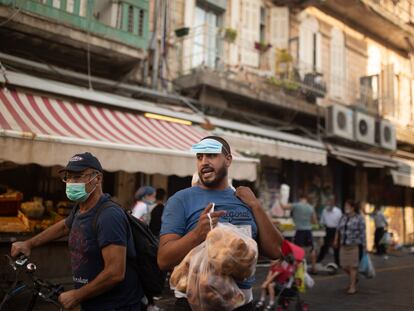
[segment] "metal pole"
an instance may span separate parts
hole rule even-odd
[[[157,41],[158,33],[158,16],[159,4],[160,0],[156,0],[154,4],[153,29],[153,35],[151,44],[151,48],[153,51],[153,56],[152,77],[152,89],[157,89],[158,87],[158,68],[159,64],[158,45],[158,39]]]

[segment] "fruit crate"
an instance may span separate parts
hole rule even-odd
[[[23,197],[21,193],[17,193],[13,194],[6,194],[0,195],[0,216],[17,216],[20,205]]]

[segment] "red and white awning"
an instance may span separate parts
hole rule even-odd
[[[34,163],[46,166],[59,165],[65,165],[70,156],[78,152],[90,151],[98,156],[106,170],[113,171],[143,172],[149,174],[158,173],[168,175],[190,176],[195,170],[194,156],[189,152],[190,146],[209,134],[199,127],[161,120],[147,118],[135,111],[110,109],[106,107],[69,101],[65,99],[2,88],[0,92],[0,145],[1,151],[0,160],[11,161],[21,164]],[[256,177],[256,165],[254,161],[242,158],[236,159],[230,172],[232,178],[254,180]]]

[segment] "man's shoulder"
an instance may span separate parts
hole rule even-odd
[[[193,194],[203,189],[199,189],[198,187],[190,187],[188,188],[177,191],[174,195],[171,196],[169,200],[174,200],[176,199],[180,200],[184,200],[189,196],[195,195]]]
[[[102,202],[98,208],[97,212],[100,216],[107,217],[120,217],[125,218],[126,216],[124,211],[122,207],[117,203],[113,201],[109,198],[107,198]]]

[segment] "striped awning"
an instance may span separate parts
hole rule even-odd
[[[2,88],[0,92],[0,146],[1,150],[0,157],[1,161],[11,161],[21,164],[35,163],[46,166],[59,165],[65,165],[67,161],[74,153],[88,151],[94,153],[101,160],[105,170],[111,171],[144,172],[142,173],[185,176],[192,175],[195,170],[194,156],[189,151],[190,146],[209,133],[197,126],[183,124],[167,121],[148,118],[136,111],[114,109],[106,106],[75,102],[69,100],[65,98]],[[256,179],[256,163],[248,158],[236,158],[230,171],[231,178],[252,180]]]

